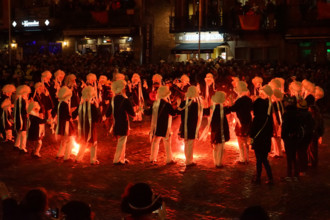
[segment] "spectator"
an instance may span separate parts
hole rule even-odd
[[[165,205],[160,195],[155,195],[152,191],[149,185],[145,183],[138,183],[134,185],[128,184],[122,197],[121,206],[121,210],[125,213],[131,214],[123,219],[130,220],[137,220],[135,219],[144,220],[152,219],[158,211],[158,219],[165,219],[166,213]]]
[[[65,220],[91,220],[95,217],[93,217],[93,213],[89,205],[83,202],[79,201],[70,201],[61,208],[61,213],[62,211],[64,218],[65,216]]]

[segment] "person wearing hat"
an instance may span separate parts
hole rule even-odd
[[[184,139],[185,150],[185,156],[186,160],[185,162],[186,166],[193,166],[197,164],[193,160],[193,150],[195,141],[199,136],[199,131],[203,115],[203,107],[202,100],[199,95],[199,89],[195,86],[190,86],[186,93],[186,99],[182,102],[178,101],[178,111],[181,116],[181,123],[180,127],[179,132],[180,137]]]
[[[91,210],[90,206],[84,202],[80,201],[78,201],[72,200],[74,201],[70,201],[63,206],[62,205],[61,211],[62,215],[64,218],[62,219],[69,220],[93,220],[94,218],[93,212]]]
[[[201,140],[205,139],[209,131],[209,128],[211,128],[211,142],[213,149],[213,153],[214,165],[218,168],[222,168],[223,166],[222,162],[225,142],[229,141],[230,137],[229,132],[229,127],[226,115],[230,113],[229,107],[224,107],[223,104],[226,99],[226,93],[221,91],[217,91],[212,97],[212,102],[213,104],[210,109],[211,113],[211,119],[208,123],[201,136]]]
[[[285,147],[282,144],[281,133],[282,119],[284,112],[284,107],[282,102],[284,95],[281,91],[280,88],[274,88],[272,98],[273,112],[272,117],[273,115],[273,124],[274,122],[273,129],[273,134],[272,143],[274,155],[274,158],[282,158],[283,154],[282,149]]]
[[[129,90],[129,96],[133,106],[134,112],[135,110],[136,115],[133,119],[133,121],[142,121],[142,111],[144,104],[144,98],[143,93],[146,93],[145,89],[141,84],[141,80],[139,74],[135,73],[134,73],[131,80],[132,80],[132,82],[128,84]]]
[[[106,119],[105,115],[110,103],[111,97],[111,89],[108,85],[107,86],[108,82],[107,76],[103,75],[100,75],[98,83],[98,96],[100,101],[99,106],[100,104],[100,110],[102,117],[103,121],[104,120]]]
[[[247,164],[249,160],[249,148],[248,139],[251,126],[252,122],[252,118],[251,113],[253,105],[252,100],[249,96],[249,91],[246,82],[242,81],[237,81],[234,90],[238,96],[238,97],[232,106],[228,109],[232,112],[236,114],[235,119],[236,123],[235,128],[235,134],[236,134],[239,147],[239,161],[236,163],[243,164]]]
[[[45,101],[44,105],[47,116],[46,114],[45,118],[50,119],[49,122],[51,126],[52,133],[55,133],[55,124],[53,119],[52,118],[52,110],[55,109],[53,112],[56,114],[56,108],[53,108],[58,105],[58,100],[56,97],[56,89],[55,89],[52,81],[51,80],[52,75],[50,71],[46,70],[48,71],[44,71],[41,75],[41,82],[44,86],[43,87],[44,89]]]
[[[108,110],[107,116],[113,115],[113,124],[110,130],[110,134],[113,132],[114,136],[116,136],[118,140],[116,150],[113,161],[114,165],[122,165],[129,162],[125,158],[126,145],[129,128],[129,123],[128,116],[134,117],[135,113],[131,103],[126,95],[126,81],[122,80],[117,80],[112,83],[112,90],[115,95],[111,101],[111,105]]]
[[[302,83],[298,81],[294,81],[289,84],[289,90],[290,96],[295,97],[297,101],[298,100],[302,98],[301,91],[302,93]]]
[[[5,141],[13,141],[12,128],[13,130],[13,121],[12,108],[12,104],[10,99],[8,98],[4,100],[3,100],[1,104],[1,110],[2,108],[1,115],[1,126],[3,129],[5,136]]]
[[[149,105],[151,106],[153,102],[157,99],[157,92],[158,88],[162,85],[162,78],[163,78],[162,76],[158,74],[154,74],[152,78],[152,85],[149,89],[147,86],[147,91],[149,98],[148,106]],[[145,85],[142,86],[145,87]]]
[[[59,91],[58,95],[59,101],[59,103],[57,109],[57,121],[56,134],[57,136],[60,140],[60,146],[58,152],[56,156],[57,159],[63,158],[65,162],[66,161],[68,162],[70,161],[71,149],[70,136],[72,136],[74,131],[74,129],[72,125],[72,116],[70,112],[70,99],[72,95],[72,91],[66,86],[63,86]]]
[[[17,133],[15,144],[15,148],[19,149],[22,153],[27,153],[26,144],[27,138],[26,134],[27,126],[27,115],[28,97],[31,92],[31,90],[29,86],[25,85],[20,85],[22,86],[17,87],[16,94],[16,98],[14,106],[14,128]]]
[[[95,101],[96,92],[93,87],[87,85],[82,91],[82,101],[78,109],[78,135],[79,139],[82,143],[76,158],[76,162],[80,163],[87,147],[90,146],[90,162],[92,165],[100,163],[97,159],[97,126],[96,126],[100,119],[101,114],[99,108],[99,104]]]
[[[28,121],[28,141],[30,142],[34,149],[32,153],[31,152],[32,157],[36,158],[40,158],[41,157],[40,152],[40,150],[42,146],[42,139],[45,134],[40,125],[45,124],[47,119],[43,119],[39,112],[40,112],[40,106],[37,101],[33,101],[29,103],[28,108],[28,112],[29,116]]]
[[[39,117],[44,118],[47,120],[48,119],[48,115],[46,112],[47,98],[45,94],[45,88],[43,83],[39,82],[35,84],[35,90],[33,98],[33,100],[39,104]],[[40,132],[42,135],[40,136],[44,136],[45,134],[45,124],[43,123],[41,124],[40,125]]]
[[[123,218],[129,220],[155,219],[166,219],[166,208],[161,196],[159,195],[155,195],[152,190],[150,186],[146,183],[138,183],[134,184],[130,183],[126,187],[124,192],[122,196],[121,205],[121,211],[130,215]]]
[[[302,96],[306,101],[309,107],[310,106],[315,105],[315,99],[314,95],[315,91],[315,85],[311,82],[305,79],[305,80],[302,81]]]
[[[14,85],[10,84],[6,84],[3,88],[2,86],[2,93],[0,99],[0,104],[4,102],[4,100],[9,99],[11,105],[12,95],[16,90],[16,87]],[[0,135],[3,138],[8,139],[4,136],[6,136],[6,130],[4,126],[3,128],[3,123],[0,123]],[[0,117],[2,117],[3,113],[3,108],[0,108]],[[8,100],[7,103],[8,105]],[[11,109],[11,106],[10,107]],[[12,136],[11,137],[12,139]]]
[[[250,144],[252,145],[252,149],[255,151],[256,161],[256,165],[257,169],[256,172],[256,176],[253,182],[257,184],[261,184],[261,179],[262,163],[266,170],[268,178],[265,184],[273,184],[273,180],[272,171],[269,162],[267,158],[269,153],[271,149],[271,139],[273,135],[273,129],[272,106],[271,97],[273,93],[272,89],[268,84],[260,88],[259,96],[253,104],[253,114],[254,116],[250,132]]]
[[[252,83],[254,87],[252,96],[255,98],[253,98],[254,100],[257,99],[259,96],[259,91],[262,86],[263,80],[261,77],[257,76],[256,76],[252,79]]]
[[[206,84],[203,84],[201,89],[202,95],[203,98],[205,103],[206,103],[206,107],[210,107],[211,105],[211,97],[215,94],[216,90],[214,78],[212,73],[207,73],[204,79],[205,83]]]
[[[54,87],[56,90],[56,94],[58,98],[59,89],[63,86],[63,81],[65,77],[65,72],[59,69],[60,70],[57,70],[54,74]]]
[[[72,95],[70,101],[70,112],[74,112],[78,107],[80,102],[80,97],[77,84],[76,81],[76,76],[74,74],[70,74],[65,77],[64,85],[68,87],[72,91]]]
[[[171,134],[172,116],[176,116],[176,112],[168,101],[168,97],[172,94],[167,86],[161,86],[157,92],[157,100],[153,104],[151,108],[145,111],[145,115],[152,115],[151,124],[150,139],[152,143],[151,146],[150,162],[154,164],[157,160],[158,152],[161,139],[163,140],[166,156],[166,163],[171,164],[175,163],[173,160],[171,145]]]
[[[302,134],[297,142],[297,156],[299,168],[300,175],[304,176],[306,173],[308,166],[308,155],[307,153],[308,147],[312,141],[314,125],[315,123],[313,118],[311,112],[308,111],[308,105],[307,101],[303,99],[299,99],[297,102],[297,115],[298,119],[297,120],[300,124],[301,130],[303,130]]]

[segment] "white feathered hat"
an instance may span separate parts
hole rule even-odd
[[[97,79],[96,75],[93,73],[89,73],[86,77],[86,81],[92,83],[96,81]]]
[[[262,85],[263,79],[261,77],[257,76],[255,76],[252,80],[252,82],[255,87],[259,84]]]
[[[302,83],[298,81],[295,81],[291,82],[289,86],[289,90],[292,92],[296,92],[300,93],[302,89]]]
[[[310,93],[314,93],[315,91],[315,85],[311,82],[305,79],[305,80],[302,81],[302,85],[304,89]]]
[[[44,86],[44,84],[40,82],[37,82],[34,86],[35,90],[37,90],[39,88]]]
[[[190,78],[185,74],[183,74],[180,79],[182,83],[183,82],[189,83],[190,82]]]
[[[140,75],[138,73],[134,73],[131,80],[132,80],[133,83],[140,82],[141,80]]]
[[[113,82],[111,86],[112,91],[116,94],[117,94],[121,93],[124,88],[125,90],[126,82],[125,80],[117,80]]]
[[[47,78],[51,78],[52,77],[52,73],[48,70],[44,71],[41,75],[41,79]]]
[[[58,97],[60,101],[63,101],[71,97],[72,95],[72,91],[66,86],[62,86],[64,87],[61,87],[58,93]]]
[[[10,108],[12,104],[9,98],[5,99],[1,104],[1,108],[4,110]]]
[[[107,76],[103,75],[100,75],[99,79],[99,83],[105,84],[107,81]]]
[[[171,92],[168,87],[169,86],[160,86],[157,91],[158,98],[164,98],[168,97],[171,93]]]
[[[158,74],[154,74],[152,78],[152,81],[155,82],[159,82],[161,85],[162,77],[162,76]]]
[[[34,101],[33,101],[29,103],[27,111],[29,115],[33,110],[36,110],[36,112],[39,112],[40,108],[40,106],[38,102]]]
[[[264,92],[268,97],[271,97],[273,95],[273,91],[271,87],[268,85],[264,85],[266,86],[263,86],[260,90]]]
[[[199,91],[197,87],[195,86],[190,86],[187,91],[185,95],[186,95],[187,98],[195,98],[199,96]]]
[[[65,85],[67,85],[71,82],[75,80],[76,80],[77,77],[73,74],[70,74],[66,76],[65,79]]]
[[[96,96],[96,92],[94,88],[91,86],[86,86],[82,91],[82,98],[86,100],[86,99],[90,99]]]
[[[2,92],[5,93],[12,93],[16,91],[16,87],[14,85],[10,84],[6,84],[2,89]]]
[[[233,77],[235,76],[231,77],[232,81],[233,82],[231,82],[233,87],[235,88],[236,87],[238,82],[240,81],[238,77]]]
[[[54,74],[55,78],[62,77],[64,78],[65,74],[65,72],[61,70],[57,70]]]
[[[218,91],[212,96],[211,100],[215,103],[217,104],[221,104],[225,102],[226,98],[226,93],[222,91]]]
[[[28,94],[31,93],[31,88],[29,86],[25,85],[20,85],[22,86],[18,86],[16,91],[16,95],[19,96],[24,94]]]
[[[117,81],[118,80],[125,80],[125,75],[121,73],[116,73],[115,77]]]
[[[237,81],[236,86],[235,88],[234,86],[234,91],[238,94],[240,95],[241,94],[249,91],[247,87],[247,83],[244,81]]]
[[[274,90],[275,89],[281,89],[281,81],[275,78],[273,79],[269,82],[270,87]]]
[[[315,88],[315,97],[317,100],[323,98],[324,96],[324,91],[321,87],[317,86]]]
[[[205,79],[204,78],[205,82],[212,84],[210,83],[214,83],[214,78],[212,73],[207,73]]]

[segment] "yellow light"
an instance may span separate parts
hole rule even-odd
[[[68,41],[63,41],[63,46],[66,47],[68,46]]]
[[[71,153],[75,155],[79,154],[78,153],[80,148],[80,144],[77,143],[75,139],[76,138],[72,138],[72,146],[73,144]]]
[[[12,49],[16,49],[17,47],[17,43],[11,43],[11,47]]]

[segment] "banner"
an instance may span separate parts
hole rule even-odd
[[[108,22],[108,11],[91,11],[91,16],[92,14],[93,19],[99,23],[103,24],[107,24]]]
[[[322,2],[318,1],[317,3],[317,7],[318,15],[317,19],[330,19],[330,3]]]
[[[0,8],[1,8],[0,17],[0,29],[8,29],[9,27],[9,20],[8,5],[8,1],[10,0],[2,0],[1,3],[2,4]]]
[[[260,24],[260,15],[239,15],[240,24],[242,29],[245,30],[259,30]]]

